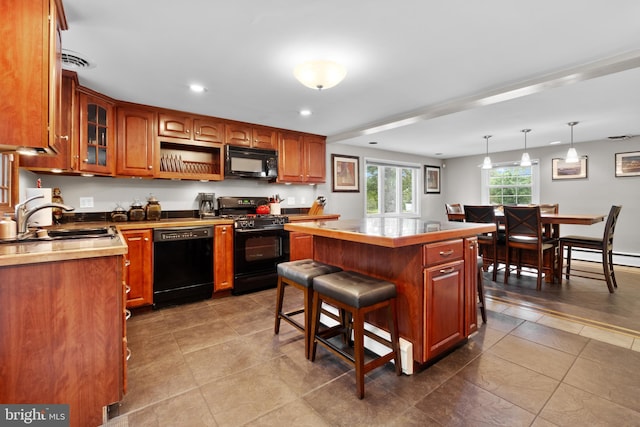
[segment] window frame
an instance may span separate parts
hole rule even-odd
[[[489,183],[490,175],[491,170],[499,168],[520,168],[519,162],[507,162],[505,163],[494,164],[492,169],[481,169],[481,203],[487,205],[491,204],[490,200],[489,191],[491,187]],[[540,175],[539,160],[532,161],[531,170],[532,181],[531,186],[531,204],[540,204]]]
[[[414,163],[370,158],[365,157],[364,160],[364,216],[370,218],[400,217],[411,218],[416,218],[420,217],[421,205],[420,195],[422,190],[422,165]],[[412,184],[412,192],[413,208],[411,212],[399,212],[402,202],[402,185],[396,186],[396,196],[399,201],[398,210],[392,213],[383,213],[384,199],[384,186],[380,184],[383,182],[383,174],[378,174],[378,203],[379,213],[369,213],[367,208],[368,200],[368,170],[369,166],[396,168],[396,174],[397,182],[402,182],[401,169],[411,169],[413,173]]]

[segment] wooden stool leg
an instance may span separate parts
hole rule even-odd
[[[481,315],[483,323],[487,323],[487,319],[485,305],[483,278],[482,270],[478,268],[477,286],[477,290],[480,303],[480,307]]]
[[[354,347],[354,353],[356,376],[356,385],[357,395],[360,400],[364,397],[364,316],[361,310],[356,309],[353,315]]]
[[[284,287],[287,285],[282,282],[282,277],[278,277],[277,287],[277,291],[275,313],[275,318],[274,333],[279,335],[279,329],[280,325],[284,294]]]
[[[312,320],[310,334],[310,360],[315,361],[316,352],[317,348],[317,343],[316,336],[319,329],[321,309],[321,304],[320,295],[314,292],[313,296],[312,311]]]
[[[390,301],[388,312],[389,312],[389,326],[391,343],[394,354],[394,361],[395,365],[396,375],[400,376],[402,373],[401,359],[399,341],[398,323],[396,299]]]
[[[305,350],[305,355],[308,360],[310,357],[310,350],[311,332],[310,330],[312,322],[312,307],[313,291],[308,288],[303,289],[304,305],[304,318],[305,328],[304,332]]]

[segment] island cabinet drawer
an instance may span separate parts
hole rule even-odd
[[[423,265],[426,267],[436,265],[447,262],[463,259],[463,239],[457,239],[455,240],[451,240],[423,245]]]

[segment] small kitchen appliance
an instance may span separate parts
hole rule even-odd
[[[199,209],[199,214],[200,218],[211,217],[216,216],[214,203],[215,199],[215,193],[198,193]]]

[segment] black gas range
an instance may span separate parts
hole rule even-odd
[[[283,229],[289,218],[285,215],[258,214],[259,206],[268,205],[268,199],[261,197],[221,197],[217,199],[218,205],[218,217],[234,219],[234,284],[233,293],[237,295],[275,287],[277,283],[277,264],[289,260],[289,233]]]

